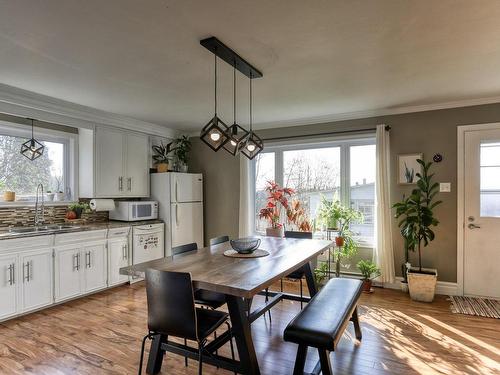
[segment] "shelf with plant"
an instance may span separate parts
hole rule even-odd
[[[336,266],[335,274],[338,278],[340,275],[340,266],[342,259],[350,258],[357,253],[358,245],[355,237],[355,233],[350,229],[351,225],[355,223],[362,223],[364,219],[361,212],[350,207],[346,207],[336,200],[330,201],[323,196],[320,207],[318,211],[318,224],[327,228],[327,230],[332,230],[337,232],[335,239],[336,246],[332,253],[334,262]]]
[[[440,223],[435,216],[434,209],[443,202],[436,199],[439,188],[439,183],[433,181],[434,173],[430,173],[431,168],[433,163],[418,159],[417,161],[421,166],[422,171],[416,174],[417,179],[416,186],[408,197],[403,196],[402,201],[392,205],[396,212],[395,217],[399,220],[398,224],[406,249],[418,252],[418,268],[410,268],[407,273],[408,283],[411,298],[419,301],[430,302],[434,299],[435,288],[437,280],[437,270],[433,269],[424,269],[422,266],[422,250],[430,244],[435,238],[434,228]]]
[[[167,172],[169,168],[169,164],[172,158],[172,154],[177,150],[173,146],[174,142],[170,142],[165,145],[163,141],[158,145],[153,145],[152,147],[153,153],[152,157],[154,161],[158,172],[161,173]]]
[[[174,141],[175,145],[173,152],[177,159],[178,165],[177,170],[180,172],[187,172],[188,155],[192,147],[191,142],[187,136],[183,135]]]

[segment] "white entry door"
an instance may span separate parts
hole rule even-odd
[[[500,273],[498,269],[500,258],[500,129],[495,130],[473,130],[465,132],[464,173],[464,248],[463,271],[464,294],[469,295],[490,297],[500,299]]]

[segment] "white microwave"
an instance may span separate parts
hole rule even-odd
[[[115,209],[108,212],[110,220],[129,221],[136,221],[158,219],[158,201],[115,201]]]

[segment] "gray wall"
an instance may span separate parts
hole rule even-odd
[[[500,122],[500,104],[486,105],[395,115],[276,129],[259,130],[259,135],[265,138],[287,135],[302,135],[347,129],[360,129],[382,124],[391,125],[391,201],[394,203],[410,192],[411,187],[398,185],[396,175],[398,154],[422,152],[428,161],[436,153],[441,153],[445,159],[440,163],[435,164],[436,182],[452,182],[452,193],[440,193],[439,197],[444,203],[435,210],[440,223],[436,230],[436,240],[423,251],[423,266],[438,268],[439,280],[443,281],[456,282],[457,244],[456,218],[457,214],[457,126],[493,122]],[[190,165],[191,171],[205,173],[205,239],[225,233],[235,237],[238,232],[239,182],[239,159],[233,157],[224,151],[214,152],[197,139],[194,139]],[[393,236],[396,271],[397,276],[401,274],[400,266],[404,259],[403,242],[394,221]],[[411,254],[411,259],[415,265],[417,259],[416,254]]]

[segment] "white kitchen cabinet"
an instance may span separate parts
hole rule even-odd
[[[106,243],[102,243],[84,247],[82,251],[84,260],[83,277],[84,293],[87,293],[105,288],[107,285],[107,262]]]
[[[79,134],[79,192],[81,198],[108,198],[131,197],[149,197],[149,143],[148,136],[144,134],[125,131],[116,128],[106,127],[97,127],[93,130],[82,129]]]
[[[126,192],[128,196],[137,197],[149,197],[149,167],[148,169],[149,145],[148,139],[146,136],[130,133],[125,136],[126,144],[125,164],[126,172],[126,180],[125,182]]]
[[[122,131],[110,128],[96,129],[95,146],[95,167],[96,175],[95,179],[96,183],[95,189],[96,197],[111,197],[123,195],[124,190],[124,171],[125,173],[124,158],[125,151],[124,142],[124,135]]]
[[[20,284],[21,308],[22,312],[26,312],[46,306],[53,303],[53,251],[51,247],[44,249],[39,249],[28,252],[21,252],[19,255],[19,264],[21,276]]]
[[[78,296],[82,293],[82,279],[80,271],[82,263],[79,244],[57,247],[55,250],[55,301],[57,302]]]
[[[17,254],[6,255],[0,256],[0,320],[16,315],[19,309],[18,304],[17,290],[18,276],[18,259]]]
[[[108,285],[111,286],[120,284],[124,283],[128,281],[128,276],[124,275],[120,275],[119,270],[120,268],[125,267],[129,265],[129,257],[130,255],[128,249],[128,237],[121,237],[123,238],[111,239],[108,240]]]

